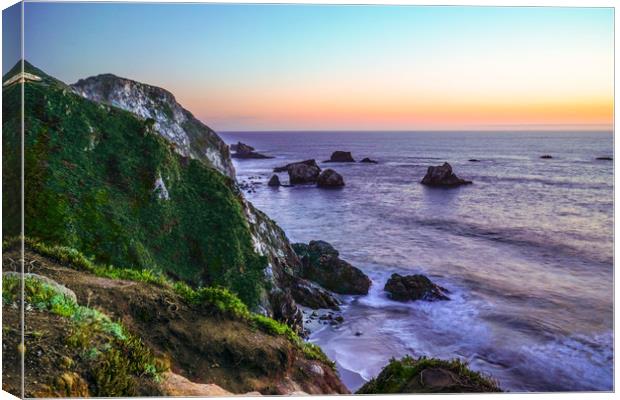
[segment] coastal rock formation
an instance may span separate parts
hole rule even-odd
[[[235,179],[235,171],[230,158],[229,148],[219,136],[210,128],[197,119],[177,102],[173,94],[164,89],[116,76],[112,74],[103,74],[80,80],[70,86],[74,92],[86,98],[94,101],[123,109],[132,113],[145,120],[152,120],[154,130],[173,144],[175,151],[184,157],[195,158],[216,169],[231,178]]]
[[[295,279],[294,282],[289,285],[292,295],[295,301],[300,304],[313,309],[326,309],[339,310],[340,301],[331,293],[327,291],[307,280],[299,278],[301,279]]]
[[[254,147],[245,144],[239,141],[236,145],[231,146],[231,150],[232,148],[236,152],[231,155],[232,158],[247,159],[269,159],[274,157],[261,154],[254,151]]]
[[[345,185],[343,177],[338,173],[332,169],[325,169],[319,174],[317,181],[317,186],[326,188],[341,187]]]
[[[297,254],[301,258],[302,266],[302,277],[309,280],[317,283],[324,288],[339,294],[367,294],[371,285],[371,280],[362,271],[343,260],[339,258],[339,252],[328,243],[323,241],[312,241],[308,244],[298,243],[293,244],[293,248]]]
[[[550,155],[543,155],[539,157],[542,159],[550,159],[554,158]]]
[[[320,170],[318,166],[309,165],[304,163],[298,163],[290,166],[287,170],[289,177],[289,184],[297,184],[316,183],[319,176]]]
[[[314,159],[310,159],[308,160],[291,163],[284,166],[274,168],[272,172],[288,172],[289,169],[294,166],[299,164],[303,164],[314,167],[321,169],[320,168]]]
[[[368,163],[377,164],[378,162],[378,161],[371,159],[367,157],[365,158],[364,158],[359,162],[362,163]]]
[[[333,152],[329,160],[323,161],[326,162],[355,162],[355,161],[352,156],[351,152],[340,151],[337,151]]]
[[[277,187],[281,186],[281,184],[278,176],[274,174],[270,179],[268,182],[268,186],[273,187]]]
[[[498,382],[487,376],[469,369],[467,365],[457,359],[449,361],[423,357],[416,359],[406,356],[400,360],[391,359],[388,365],[375,377],[361,387],[355,394],[435,393],[494,392],[501,392]]]
[[[451,165],[446,162],[440,166],[429,166],[427,172],[421,182],[421,183],[428,186],[441,187],[452,187],[462,185],[471,184],[472,182],[458,177],[453,173]]]
[[[450,300],[445,294],[447,290],[433,283],[425,275],[412,275],[404,276],[394,273],[385,284],[384,289],[388,293],[388,297],[393,300],[405,302],[406,301],[424,300],[428,301],[441,300]]]

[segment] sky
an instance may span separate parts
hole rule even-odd
[[[613,122],[613,39],[614,17],[612,8],[477,7],[272,5],[195,4],[25,3],[25,58],[37,67],[68,83],[100,73],[110,73],[169,89],[183,106],[216,131],[247,130],[399,130],[610,129]],[[4,62],[3,73],[12,65]]]

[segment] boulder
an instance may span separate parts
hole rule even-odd
[[[12,271],[8,271],[3,273],[3,277],[15,277],[18,279],[30,280],[34,280],[46,285],[51,288],[58,293],[62,295],[74,303],[77,303],[77,297],[75,292],[63,285],[48,277],[41,275],[33,273],[26,273],[22,274],[19,272]]]
[[[550,155],[543,155],[539,157],[542,159],[550,159],[554,158]]]
[[[291,166],[287,169],[290,184],[295,184],[316,183],[319,176],[320,170],[318,166],[309,165],[304,163],[299,163]]]
[[[273,187],[277,187],[281,186],[281,184],[278,176],[274,174],[270,179],[268,183],[268,186]]]
[[[355,162],[355,161],[352,156],[351,152],[340,151],[337,151],[333,152],[329,160],[323,161],[326,162]]]
[[[318,309],[331,309],[336,311],[341,310],[339,306],[340,302],[333,294],[305,279],[297,278],[294,283],[290,285],[290,290],[293,297],[297,303],[315,310]]]
[[[364,158],[359,162],[364,163],[370,163],[377,164],[378,162],[378,161],[371,159],[367,157],[365,158]]]
[[[343,178],[341,175],[332,169],[327,169],[322,171],[318,177],[317,181],[317,185],[320,187],[330,188],[337,187],[341,187],[345,185]]]
[[[371,280],[362,271],[343,260],[339,258],[338,252],[329,243],[322,241],[311,241],[308,245],[302,244],[294,244],[293,248],[302,261],[302,269],[301,273],[302,277],[311,281],[315,282],[326,289],[339,294],[350,294],[354,295],[367,294],[371,285]]]
[[[288,291],[278,290],[274,290],[269,295],[273,313],[273,319],[282,322],[291,327],[297,332],[301,332],[303,329],[303,316],[292,296]]]
[[[433,283],[425,276],[421,274],[404,276],[394,273],[386,283],[383,289],[388,293],[388,297],[393,300],[405,302],[406,301],[424,300],[428,301],[443,300],[449,300],[445,293],[448,293],[447,289],[441,287]]]
[[[311,159],[303,161],[288,164],[284,166],[274,168],[272,172],[288,172],[289,169],[294,166],[300,164],[304,164],[306,165],[315,167],[320,169],[320,168],[314,159]]]
[[[426,174],[422,180],[421,183],[428,186],[441,187],[452,187],[462,185],[471,184],[472,182],[458,177],[453,173],[451,165],[446,162],[440,166],[430,166],[428,169]]]

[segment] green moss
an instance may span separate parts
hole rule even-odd
[[[248,307],[255,307],[263,289],[266,258],[255,253],[249,226],[232,180],[197,160],[183,158],[175,152],[172,145],[153,131],[151,121],[144,121],[125,111],[92,102],[74,94],[56,81],[45,79],[41,83],[25,83],[25,134],[24,139],[26,236],[56,245],[77,249],[89,257],[77,262],[87,267],[89,261],[104,265],[112,264],[126,269],[149,270],[156,274],[168,274],[197,286],[220,286],[232,290]],[[3,193],[19,193],[21,178],[19,174],[19,152],[14,151],[21,147],[19,85],[13,85],[4,89],[3,152]],[[20,221],[19,202],[9,195],[3,199],[3,232],[5,237],[19,235]],[[160,199],[154,191],[155,179],[161,175],[171,196],[168,200]],[[153,280],[157,277],[138,276],[146,280]]]
[[[497,382],[481,373],[470,370],[465,362],[456,359],[448,361],[434,358],[421,357],[417,359],[408,356],[398,360],[393,358],[377,377],[372,379],[358,390],[356,394],[375,394],[441,392],[496,392],[501,391]],[[424,370],[431,368],[438,368],[449,371],[457,377],[457,381],[454,385],[439,389],[424,386],[420,379],[420,375]]]

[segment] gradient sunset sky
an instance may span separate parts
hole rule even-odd
[[[68,84],[91,75],[110,73],[162,87],[174,93],[178,101],[215,130],[387,130],[610,129],[613,122],[613,9],[607,8],[356,6],[180,4],[109,4],[25,3],[25,36],[26,60]]]

